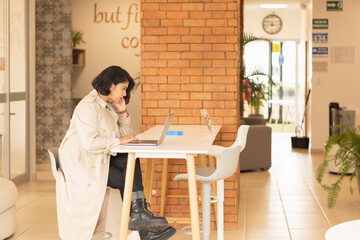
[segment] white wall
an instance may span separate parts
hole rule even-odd
[[[249,32],[253,33],[256,37],[265,37],[270,39],[283,40],[307,40],[307,26],[309,25],[308,21],[306,17],[307,13],[306,9],[301,7],[300,3],[289,3],[288,8],[284,9],[261,9],[259,3],[253,3],[245,1],[244,12],[244,28],[245,32]],[[264,17],[273,13],[279,16],[282,20],[283,25],[282,29],[279,33],[272,35],[267,34],[262,28],[262,22]]]
[[[91,82],[102,70],[111,65],[118,65],[127,70],[133,78],[139,76],[140,68],[140,0],[134,0],[118,1],[110,0],[72,0],[72,24],[73,30],[79,30],[84,33],[83,37],[86,42],[76,48],[82,48],[86,50],[86,67],[74,67],[72,76],[73,98],[81,98],[88,94],[92,89]],[[132,93],[131,99],[128,108],[132,118],[133,129],[139,133],[140,119],[140,87],[137,91]],[[129,46],[131,42],[133,46]]]
[[[320,31],[312,30],[315,32],[328,32],[329,39],[327,44],[320,45],[329,47],[329,56],[323,60],[328,63],[328,72],[313,72],[312,85],[312,119],[311,117],[312,130],[311,149],[321,149],[329,134],[329,119],[328,106],[330,102],[339,102],[340,106],[346,106],[350,104],[355,104],[360,106],[360,96],[359,92],[360,86],[360,67],[359,63],[360,59],[360,28],[358,27],[360,23],[360,1],[356,0],[349,0],[343,1],[343,11],[339,12],[326,12],[326,0],[317,0],[313,2],[313,18],[325,18],[329,19],[329,29]],[[354,47],[355,58],[353,63],[332,63],[331,59],[334,53],[330,49],[334,47]],[[313,58],[313,61],[318,61],[318,59]],[[313,44],[314,47],[319,45]]]

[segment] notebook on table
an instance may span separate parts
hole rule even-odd
[[[127,146],[156,146],[162,143],[164,140],[171,122],[174,115],[174,113],[173,113],[169,115],[164,126],[161,134],[158,140],[142,140],[140,139],[131,141],[125,144]]]
[[[207,110],[205,109],[201,109],[200,111],[208,128],[211,133],[215,133],[215,129],[210,117],[208,114]]]

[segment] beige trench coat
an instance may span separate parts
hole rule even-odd
[[[126,118],[119,117],[112,105],[103,101],[99,96],[96,90],[93,90],[78,104],[71,119],[70,126],[59,148],[59,156],[62,172],[59,169],[56,184],[56,190],[58,221],[60,238],[63,240],[89,240],[92,236],[99,216],[107,185],[110,155],[115,155],[109,151],[110,149],[120,144],[119,136],[133,135],[130,121],[130,117]]]

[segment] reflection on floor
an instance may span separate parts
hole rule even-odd
[[[250,172],[241,174],[241,193],[239,231],[225,231],[225,239],[238,240],[268,240],[272,239],[281,240],[289,239],[298,240],[323,240],[326,230],[332,226],[339,223],[360,218],[360,198],[357,192],[352,196],[349,192],[349,186],[346,178],[342,191],[336,206],[330,210],[326,207],[326,194],[316,181],[314,175],[317,167],[322,158],[320,154],[309,154],[307,150],[301,150],[291,149],[290,133],[273,133],[273,166],[268,172]],[[38,181],[24,184],[19,186],[19,198],[16,204],[17,210],[17,225],[15,234],[10,239],[24,240],[28,239],[47,240],[58,239],[56,213],[54,182]],[[179,230],[172,239],[191,239],[191,236],[182,235]],[[334,175],[326,174],[325,181],[334,181]],[[216,239],[216,232],[212,230],[212,240]]]

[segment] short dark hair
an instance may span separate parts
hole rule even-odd
[[[130,98],[130,93],[135,84],[134,80],[133,79],[126,70],[125,70],[118,66],[110,66],[102,71],[92,82],[92,86],[101,94],[107,97],[110,93],[110,88],[112,84],[116,85],[123,82],[129,82],[129,85],[126,91],[126,96],[124,97],[126,105],[129,102]]]

